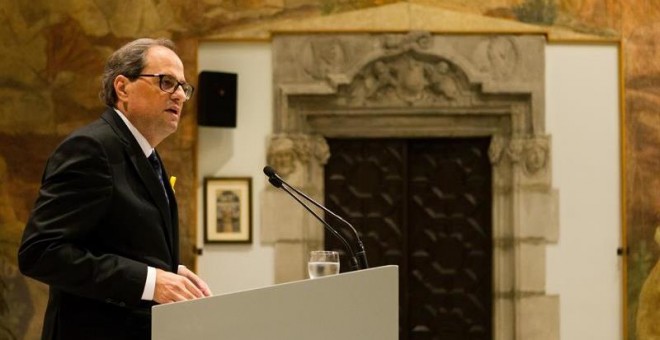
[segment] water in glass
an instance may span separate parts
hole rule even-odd
[[[339,273],[339,256],[338,252],[332,251],[312,251],[310,254],[310,259],[308,263],[308,272],[310,278],[316,278],[330,275],[334,275]]]

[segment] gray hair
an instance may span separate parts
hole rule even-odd
[[[141,38],[128,43],[117,50],[108,58],[102,77],[102,88],[99,95],[102,102],[109,107],[114,107],[118,99],[114,86],[114,81],[117,76],[123,75],[132,80],[136,79],[147,64],[145,59],[147,52],[151,47],[162,46],[174,51],[176,46],[171,40],[163,38],[156,39],[146,38]]]

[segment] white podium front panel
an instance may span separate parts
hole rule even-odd
[[[163,340],[228,339],[232,340],[251,339],[287,340],[304,339],[363,339],[398,340],[398,266],[385,266],[331,276],[288,283],[252,290],[222,295],[191,301],[154,306],[152,317],[152,340]]]

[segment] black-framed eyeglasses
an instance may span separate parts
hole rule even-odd
[[[186,100],[190,99],[194,91],[194,87],[188,83],[180,82],[174,77],[170,75],[164,74],[141,74],[137,77],[159,77],[159,86],[162,91],[173,94],[177,89],[180,85],[185,94]]]

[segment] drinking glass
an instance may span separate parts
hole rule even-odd
[[[325,276],[338,274],[340,265],[339,262],[339,253],[335,251],[323,251],[318,250],[310,252],[310,256],[308,264],[308,272],[311,279]]]

